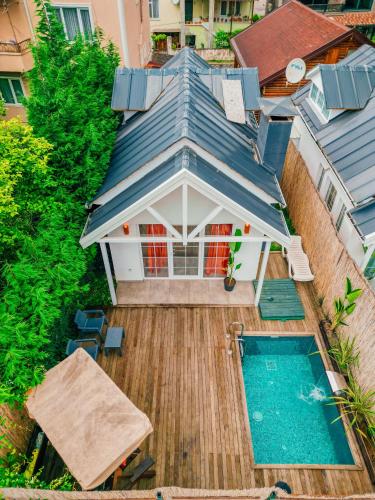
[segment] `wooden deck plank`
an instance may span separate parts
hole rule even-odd
[[[305,320],[284,321],[266,321],[261,319],[255,307],[170,306],[164,307],[134,307],[114,308],[109,311],[110,325],[122,325],[127,330],[123,358],[111,353],[107,358],[101,353],[99,360],[102,367],[137,406],[148,415],[155,430],[142,445],[142,453],[139,460],[149,453],[155,460],[156,478],[139,481],[137,488],[144,489],[165,486],[212,489],[226,488],[239,489],[270,485],[279,479],[290,483],[294,494],[337,495],[372,492],[372,488],[366,471],[259,468],[251,466],[251,451],[242,385],[242,372],[238,353],[228,356],[225,332],[231,321],[243,321],[246,331],[301,332],[318,332],[318,318],[315,299],[311,285],[298,283],[297,288],[305,310]],[[287,277],[287,272],[284,260],[271,256],[266,278]]]

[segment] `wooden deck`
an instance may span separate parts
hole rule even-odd
[[[148,415],[155,429],[142,446],[143,454],[150,454],[156,461],[156,478],[141,481],[137,487],[144,489],[170,485],[191,488],[222,489],[241,489],[273,485],[278,480],[283,480],[290,484],[295,494],[323,495],[345,495],[372,492],[372,487],[366,471],[298,469],[261,469],[252,467],[248,422],[242,385],[241,365],[238,355],[228,356],[225,332],[229,323],[233,321],[244,322],[246,330],[265,331],[318,332],[318,319],[311,285],[298,283],[298,289],[305,308],[305,319],[301,321],[262,321],[255,307],[172,306],[136,307],[116,307],[109,314],[110,325],[123,325],[126,330],[125,352],[123,357],[112,354],[107,358],[101,355],[100,364],[116,383],[135,404]],[[281,256],[272,256],[268,270],[268,277],[286,277],[286,268]]]

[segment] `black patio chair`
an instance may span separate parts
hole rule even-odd
[[[104,324],[108,324],[108,321],[105,315],[103,310],[77,310],[75,316],[74,321],[77,327],[81,332],[86,333],[95,333],[99,335],[102,340],[102,332]]]
[[[69,339],[67,344],[66,351],[66,355],[68,356],[72,354],[81,346],[96,362],[100,347],[96,339],[90,338],[86,338],[84,339]],[[84,343],[92,343],[95,345],[80,345]]]

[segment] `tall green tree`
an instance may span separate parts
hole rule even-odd
[[[78,242],[86,216],[85,201],[91,198],[99,187],[108,165],[118,123],[118,118],[110,107],[114,74],[119,58],[112,44],[104,45],[101,33],[96,33],[87,40],[79,37],[72,42],[68,42],[49,2],[36,0],[40,21],[36,31],[36,41],[33,47],[34,67],[28,75],[31,94],[26,103],[29,121],[36,135],[53,146],[48,152],[48,180],[51,184],[47,194],[39,193],[43,208],[32,235],[25,235],[15,260],[6,264],[2,271],[2,280],[5,285],[0,299],[0,403],[23,403],[28,389],[41,382],[45,370],[57,363],[64,354],[64,350],[74,310],[92,300],[99,281],[92,285],[91,275],[96,269],[94,248],[83,251]],[[26,178],[20,179],[17,188],[19,193],[24,192]],[[29,147],[19,153],[24,159],[29,153]]]
[[[89,40],[79,36],[72,42],[66,39],[62,25],[58,20],[49,1],[36,0],[40,20],[37,30],[37,40],[32,49],[34,65],[28,76],[31,95],[26,104],[29,122],[39,134],[47,139],[53,145],[52,162],[56,179],[80,199],[92,197],[101,181],[107,167],[118,119],[109,106],[112,90],[115,69],[119,63],[119,57],[113,43],[104,44],[104,36],[97,30]]]

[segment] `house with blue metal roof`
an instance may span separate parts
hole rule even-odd
[[[375,287],[375,96],[375,47],[364,45],[335,65],[319,65],[307,75],[312,81],[292,97],[300,115],[294,119],[292,135],[295,145],[303,158],[318,192],[325,203],[335,225],[339,237],[344,244],[349,254]]]
[[[222,69],[212,68],[192,50],[185,48],[160,69],[117,69],[111,107],[123,113],[123,122],[118,131],[108,171],[101,187],[91,202],[90,213],[80,241],[84,248],[94,244],[100,244],[113,303],[117,303],[114,281],[123,282],[161,279],[198,280],[222,279],[226,276],[230,242],[241,241],[241,246],[235,260],[242,264],[235,277],[239,281],[251,282],[258,277],[259,284],[254,301],[258,303],[270,248],[273,241],[288,248],[290,236],[280,207],[285,204],[279,183],[295,112],[289,103],[281,103],[274,114],[260,99],[257,70],[253,68]],[[256,109],[261,113],[260,126],[256,124],[253,114]]]

